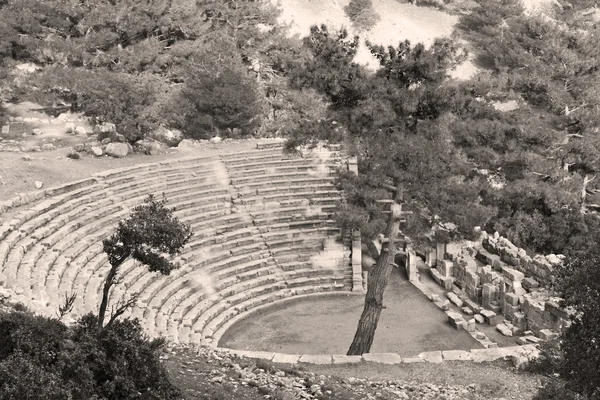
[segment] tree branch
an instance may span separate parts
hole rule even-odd
[[[135,306],[140,295],[140,293],[135,293],[126,301],[124,301],[123,298],[118,301],[116,308],[112,306],[112,311],[110,319],[108,323],[106,324],[105,329],[112,325],[116,319],[126,312],[129,309]]]

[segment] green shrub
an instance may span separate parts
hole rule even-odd
[[[343,9],[356,28],[362,30],[367,30],[373,27],[380,19],[380,17],[373,8],[372,0],[351,0],[349,4]]]
[[[117,321],[98,336],[96,317],[90,314],[83,317],[74,328],[67,327],[60,321],[30,314],[14,312],[0,315],[0,400],[27,399],[35,400],[72,399],[139,399],[174,400],[182,397],[178,389],[171,384],[158,358],[158,350],[165,343],[160,340],[149,340],[143,333],[137,320]]]

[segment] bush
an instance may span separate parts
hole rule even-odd
[[[67,327],[60,321],[30,314],[14,312],[0,315],[0,400],[27,399],[33,400],[86,399],[178,399],[182,397],[178,389],[171,384],[158,359],[158,351],[164,342],[160,340],[148,340],[137,320],[117,321],[98,336],[96,317],[90,314],[83,317],[74,328]]]
[[[356,28],[362,30],[367,30],[371,28],[380,20],[380,16],[374,11],[373,7],[372,0],[351,0],[349,4],[343,9]]]
[[[187,72],[185,84],[181,91],[179,101],[172,103],[177,107],[174,111],[172,125],[181,130],[189,137],[196,139],[207,139],[222,131],[238,131],[243,135],[252,134],[260,124],[262,110],[257,83],[254,80],[242,66],[226,65],[218,69],[206,69],[202,66],[190,66]]]

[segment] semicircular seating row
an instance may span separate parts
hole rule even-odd
[[[326,156],[289,157],[278,148],[210,157],[185,159],[143,165],[96,174],[93,181],[73,184],[63,193],[49,197],[0,226],[0,270],[5,284],[30,301],[33,311],[55,315],[66,294],[77,293],[73,317],[97,311],[103,280],[109,266],[100,241],[113,232],[118,221],[122,219],[149,194],[164,194],[180,219],[191,225],[194,235],[180,256],[181,268],[164,277],[132,262],[123,265],[111,296],[111,304],[139,292],[139,302],[129,314],[139,318],[149,334],[181,342],[208,342],[220,336],[234,317],[260,305],[297,295],[323,291],[351,289],[351,268],[348,264],[349,251],[338,241],[340,233],[330,220],[341,195],[333,185],[333,170],[341,165],[339,152],[329,152]]]

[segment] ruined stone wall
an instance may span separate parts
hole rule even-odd
[[[435,267],[431,270],[433,278],[448,291],[453,292],[456,296],[448,296],[451,301],[463,309],[464,313],[480,314],[482,320],[497,327],[504,334],[508,336],[519,335],[529,331],[526,341],[535,342],[537,338],[546,339],[553,337],[567,327],[569,318],[568,312],[558,306],[560,299],[553,297],[544,286],[551,282],[553,270],[561,265],[563,256],[554,255],[529,257],[524,250],[515,246],[508,240],[497,234],[493,236],[484,236],[481,243],[473,243],[446,254],[446,258],[437,260]]]

